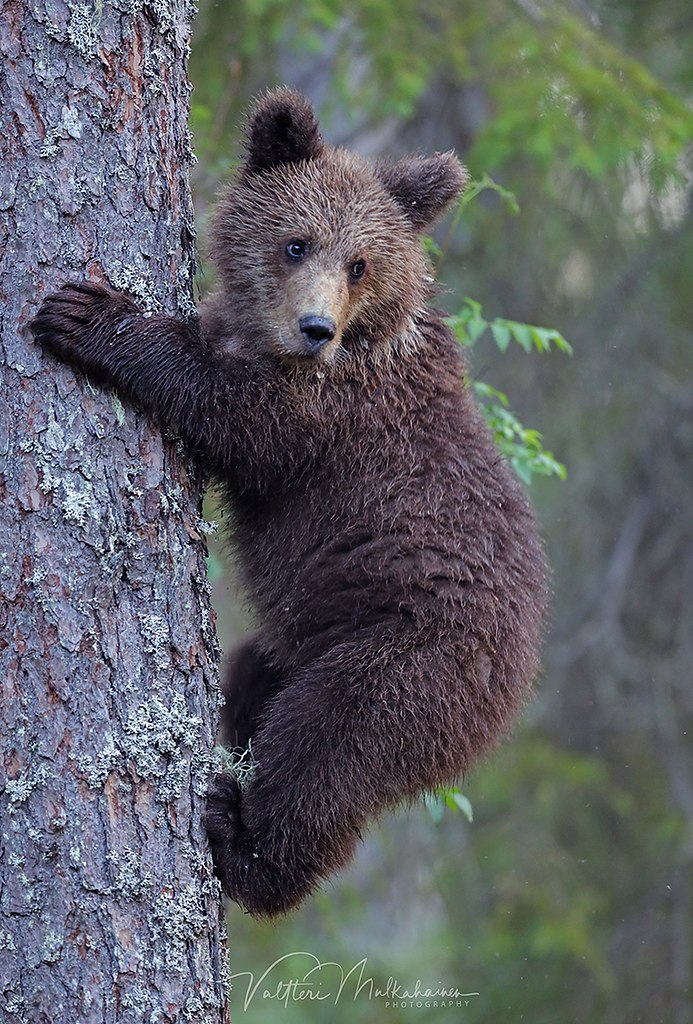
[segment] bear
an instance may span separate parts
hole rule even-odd
[[[210,785],[205,822],[216,870],[226,893],[254,916],[274,916],[296,907],[325,880],[349,861],[367,823],[383,811],[456,780],[507,731],[530,693],[538,662],[547,594],[547,565],[534,514],[514,472],[501,456],[470,391],[462,350],[432,302],[434,285],[422,237],[462,192],[468,176],[453,152],[372,162],[325,142],[309,100],[285,87],[259,97],[247,121],[245,160],[217,205],[210,248],[219,274],[217,290],[203,303],[198,322],[142,312],[129,297],[95,281],[69,283],[45,298],[30,327],[39,345],[173,427],[217,481],[227,507],[241,579],[255,612],[255,630],[231,657],[226,680],[225,734],[233,747],[250,750],[251,767],[244,777],[221,772]]]

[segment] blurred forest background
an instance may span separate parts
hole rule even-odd
[[[276,925],[261,925],[230,909],[231,971],[262,973],[281,955],[303,950],[348,969],[367,956],[364,974],[385,989],[388,979],[478,993],[465,1008],[399,1008],[348,987],[339,1001],[271,1003],[260,993],[308,970],[306,958],[277,966],[244,1011],[247,977],[235,978],[231,1007],[235,1021],[475,1022],[693,1024],[693,197],[693,11],[689,0],[373,0],[356,5],[333,0],[201,0],[192,57],[194,144],[199,161],[194,180],[203,291],[212,284],[204,231],[213,195],[238,159],[241,114],[255,92],[282,82],[303,90],[317,105],[327,138],[371,156],[455,148],[478,181],[487,174],[518,197],[517,216],[497,192],[486,190],[440,230],[442,302],[453,313],[469,295],[494,316],[557,328],[571,343],[575,355],[526,353],[516,344],[501,354],[487,330],[472,351],[473,374],[506,393],[521,422],[537,429],[567,469],[567,480],[535,476],[531,485],[553,564],[555,601],[537,699],[513,739],[462,783],[474,809],[474,822],[448,812],[437,825],[425,806],[392,817],[371,832],[354,865],[299,913]],[[222,641],[228,647],[241,626],[243,612],[228,581],[218,577],[219,547],[211,562]],[[336,989],[328,967],[320,974],[324,992]]]

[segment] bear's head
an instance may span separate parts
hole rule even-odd
[[[290,361],[323,366],[340,362],[348,352],[388,346],[410,335],[413,317],[423,304],[430,289],[430,272],[420,238],[461,192],[467,180],[466,172],[452,153],[409,157],[393,162],[372,163],[323,142],[312,107],[306,99],[286,88],[262,96],[252,111],[247,128],[247,158],[234,183],[222,198],[212,232],[212,245],[235,332]]]

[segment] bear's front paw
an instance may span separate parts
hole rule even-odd
[[[93,373],[109,376],[109,359],[120,335],[124,332],[134,316],[140,315],[139,309],[128,297],[105,286],[91,282],[67,283],[60,290],[45,297],[36,315],[28,326],[37,342],[61,360],[81,367]]]
[[[204,822],[208,836],[216,870],[225,892],[248,912],[257,917],[272,916],[286,912],[296,906],[315,886],[318,878],[309,876],[290,854],[290,845],[272,836],[270,822],[267,834],[254,836],[245,825],[242,817],[243,793],[236,779],[229,775],[220,775],[215,778],[208,794],[207,806]],[[280,860],[277,856],[280,847],[283,852]]]

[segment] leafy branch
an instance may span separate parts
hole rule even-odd
[[[483,318],[481,304],[467,296],[463,301],[464,305],[460,311],[447,319],[448,324],[462,345],[471,348],[488,328],[500,352],[505,352],[511,340],[516,341],[528,354],[534,348],[541,353],[548,353],[552,346],[567,354],[572,355],[572,348],[562,335],[556,329],[539,327],[499,317],[491,321]]]
[[[476,381],[473,386],[477,398],[499,448],[523,481],[529,484],[534,475],[566,477],[566,467],[543,447],[540,431],[523,426],[509,407],[509,402],[506,394],[481,381]],[[481,303],[466,297],[461,310],[446,320],[461,345],[472,348],[482,336],[488,332],[501,352],[505,352],[513,340],[529,353],[534,350],[545,354],[555,349],[572,355],[572,347],[556,329],[539,327],[499,317],[489,321],[483,316]]]

